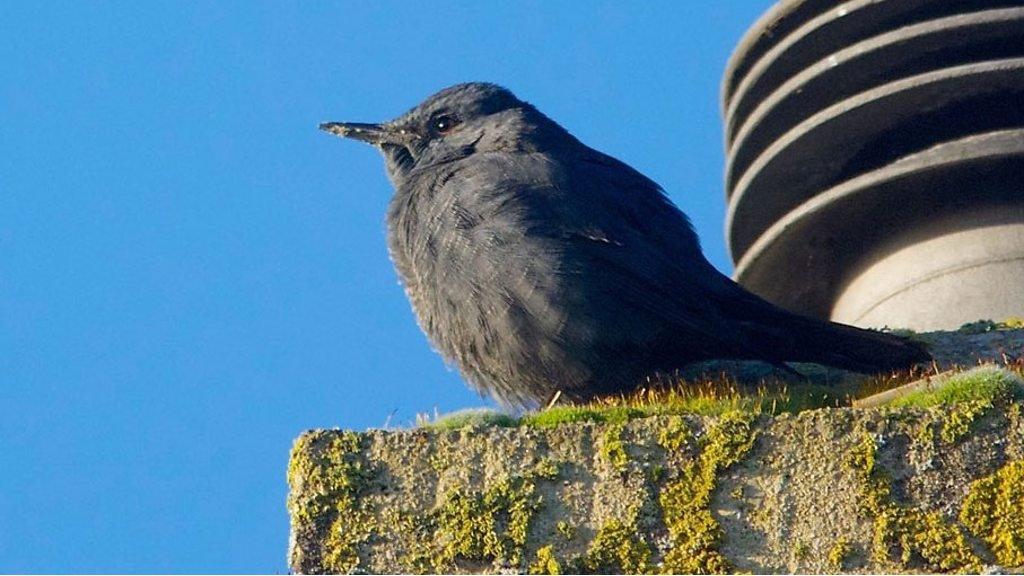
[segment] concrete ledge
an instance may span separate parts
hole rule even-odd
[[[938,437],[946,416],[938,411],[818,410],[794,416],[760,417],[749,424],[754,447],[734,465],[712,473],[714,485],[705,502],[672,497],[692,490],[691,474],[708,474],[699,467],[707,451],[722,447],[707,440],[721,434],[722,419],[655,417],[619,424],[569,424],[547,430],[492,428],[453,431],[371,432],[356,436],[340,431],[314,431],[296,443],[295,461],[309,460],[313,476],[360,472],[351,478],[352,500],[309,490],[318,483],[310,477],[293,477],[291,504],[295,530],[289,560],[295,572],[525,572],[547,558],[566,572],[661,572],[672,554],[680,555],[671,571],[720,570],[762,572],[884,572],[903,569],[974,570],[997,562],[993,552],[959,522],[972,481],[991,476],[1024,456],[1019,404],[1012,410],[994,412],[976,423],[970,436],[950,444]],[[877,476],[887,478],[892,498],[882,505],[909,510],[914,519],[893,528],[879,527],[891,513],[884,507],[879,515],[862,509],[874,478],[854,464],[866,441],[871,443]],[[931,551],[921,544],[903,545],[904,540],[963,538],[963,549]],[[347,458],[354,467],[337,466]],[[875,550],[892,550],[880,557]]]
[[[783,572],[976,571],[992,565],[1024,565],[1024,440],[1021,401],[1006,400],[987,405],[972,403],[928,409],[826,409],[774,416],[738,411],[716,416],[676,415],[519,427],[471,425],[457,430],[421,429],[358,433],[336,430],[309,431],[296,441],[288,473],[292,527],[289,563],[294,572],[505,572]],[[999,342],[988,351],[1000,356],[1007,336],[968,333],[942,345],[948,356],[972,357],[979,342]]]

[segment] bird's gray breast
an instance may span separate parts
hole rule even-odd
[[[389,249],[419,323],[438,351],[457,364],[473,385],[514,403],[537,393],[522,388],[532,376],[539,380],[550,366],[565,364],[557,345],[559,333],[566,324],[566,311],[558,304],[560,265],[558,246],[530,232],[530,196],[551,186],[550,175],[535,172],[524,178],[522,167],[499,161],[455,163],[406,180],[392,200],[388,216]]]

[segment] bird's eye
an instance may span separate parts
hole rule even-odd
[[[443,135],[451,132],[459,123],[459,119],[452,115],[446,114],[437,117],[432,120],[432,128],[438,133]]]

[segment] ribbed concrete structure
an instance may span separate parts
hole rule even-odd
[[[794,0],[777,4],[749,30],[731,59],[723,83],[727,152],[727,238],[740,283],[777,304],[799,312],[864,326],[895,326],[945,330],[976,319],[1024,316],[1024,0],[856,0],[852,1]]]

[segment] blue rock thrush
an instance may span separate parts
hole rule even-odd
[[[561,126],[501,86],[469,82],[447,88],[396,119],[382,124],[326,123],[320,128],[334,134],[370,143],[382,151],[395,192],[387,212],[389,250],[421,327],[445,358],[456,364],[470,385],[510,406],[535,407],[559,392],[572,402],[634,390],[652,376],[708,359],[763,360],[779,366],[788,361],[814,362],[860,372],[887,371],[930,359],[918,344],[892,335],[804,317],[785,311],[746,291],[707,262],[688,218],[668,200],[660,186],[627,165],[583,144]]]

